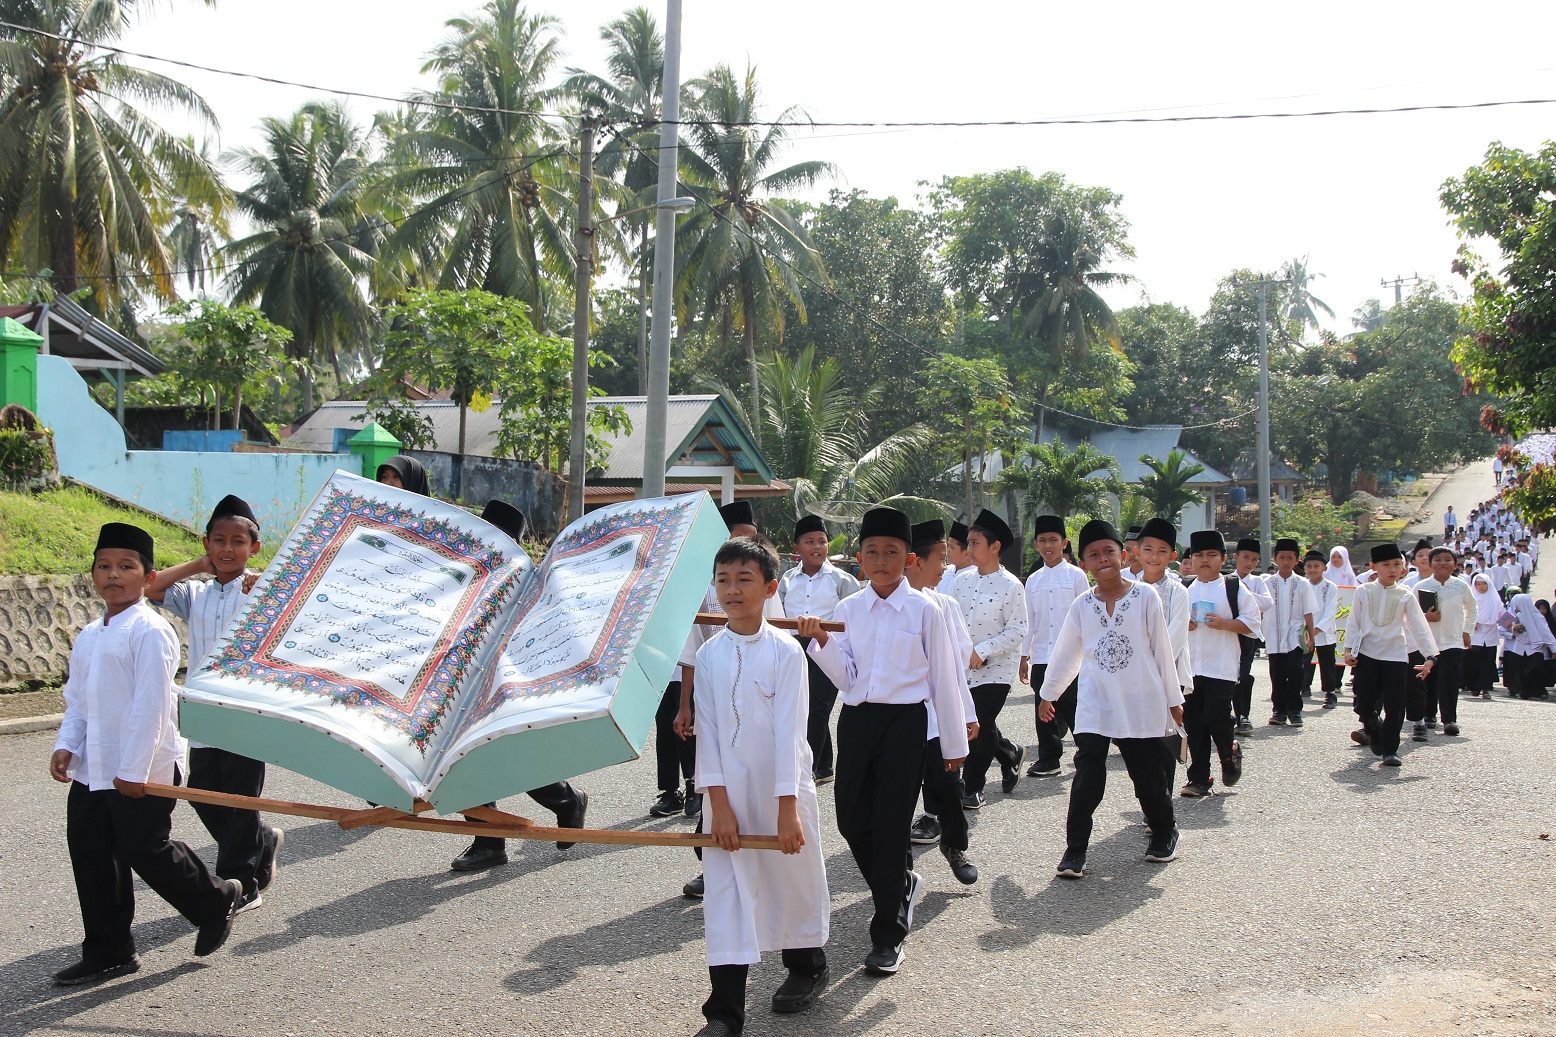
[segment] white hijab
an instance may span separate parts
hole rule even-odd
[[[1473,579],[1473,594],[1476,607],[1476,625],[1496,623],[1503,607],[1501,600],[1491,586],[1489,578],[1483,574],[1477,573]],[[1487,588],[1483,592],[1480,588],[1483,584]]]
[[[1325,578],[1338,586],[1353,587],[1357,585],[1356,573],[1352,567],[1348,551],[1345,547],[1336,545],[1330,552],[1330,559],[1325,572]],[[1343,563],[1337,567],[1333,559],[1337,553],[1342,557]]]
[[[1556,638],[1544,616],[1536,608],[1533,598],[1528,593],[1521,593],[1514,596],[1509,606],[1516,622],[1524,627],[1523,631],[1515,635],[1514,645],[1516,649],[1524,654],[1534,654],[1546,650],[1556,649]]]

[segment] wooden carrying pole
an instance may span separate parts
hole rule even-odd
[[[387,807],[361,809],[325,806],[258,797],[251,797],[147,782],[145,789],[148,794],[174,799],[333,821],[345,830],[368,825],[471,836],[562,842],[650,846],[654,845],[688,847],[717,845],[711,835],[698,833],[581,829],[537,826],[525,818],[481,806],[460,812],[472,820],[416,816],[431,809],[430,804],[417,800],[414,814]],[[778,850],[776,835],[740,835],[741,848]]]
[[[696,615],[695,624],[702,626],[722,626],[727,624],[727,618],[724,614],[700,613]],[[790,618],[767,618],[765,623],[778,629],[793,631],[797,629],[797,620]],[[829,632],[842,632],[846,628],[842,622],[822,621],[821,630]]]

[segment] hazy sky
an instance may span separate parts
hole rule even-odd
[[[1236,113],[1556,98],[1556,5],[1547,0],[1486,4],[1311,2],[1305,4],[968,2],[944,4],[798,0],[764,4],[685,0],[682,69],[688,78],[719,62],[756,65],[769,115],[798,104],[818,121],[1017,119],[1128,114]],[[1436,199],[1441,182],[1479,160],[1491,140],[1532,149],[1556,135],[1556,104],[1463,111],[1185,124],[886,130],[823,128],[797,132],[791,157],[831,159],[842,172],[837,186],[913,200],[921,181],[1016,166],[1061,172],[1076,183],[1105,185],[1121,193],[1138,258],[1126,269],[1139,280],[1113,301],[1170,301],[1202,312],[1218,279],[1237,267],[1272,269],[1293,256],[1311,255],[1310,269],[1324,274],[1313,290],[1337,311],[1336,328],[1349,331],[1351,311],[1369,297],[1389,297],[1379,280],[1414,273],[1459,288],[1448,268],[1457,242]],[[421,84],[420,59],[445,33],[444,20],[476,9],[461,0],[221,0],[213,12],[184,1],[160,6],[122,44],[131,49],[315,84],[397,96]],[[222,148],[253,144],[260,116],[286,113],[313,93],[239,79],[161,67],[199,89],[222,118]],[[561,17],[566,64],[600,68],[599,26],[626,8],[625,2],[570,0],[533,6]],[[351,107],[365,120],[381,104],[358,100]],[[647,4],[662,22],[663,3]]]

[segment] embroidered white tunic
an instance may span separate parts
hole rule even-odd
[[[806,844],[798,855],[748,848],[731,853],[712,846],[704,850],[706,948],[708,965],[755,964],[763,951],[820,947],[828,940],[830,908],[810,750],[806,737],[809,695],[805,657],[795,638],[764,623],[757,635],[743,636],[722,628],[697,651],[694,696],[697,720],[696,783],[699,791],[723,785],[742,834],[776,834],[780,796],[794,796]],[[703,812],[703,832],[711,831],[713,810],[708,803]]]
[[[66,708],[55,746],[73,753],[70,775],[94,791],[112,789],[115,777],[130,782],[172,783],[175,767],[184,756],[184,744],[176,728],[176,699],[173,680],[179,660],[177,636],[170,624],[142,600],[106,622],[96,619],[78,634],[70,654],[70,675],[64,689]]]
[[[215,580],[186,580],[168,587],[161,602],[150,602],[155,606],[186,621],[189,630],[188,649],[188,670],[193,673],[225,630],[239,609],[249,598],[242,588],[244,580],[241,576],[223,584]],[[206,748],[203,744],[191,740],[189,748]]]
[[[1336,645],[1337,641],[1338,586],[1325,577],[1321,577],[1317,583],[1309,582],[1313,598],[1314,646]]]
[[[1356,656],[1365,655],[1379,661],[1407,662],[1409,650],[1417,650],[1428,656],[1436,656],[1435,640],[1413,591],[1397,583],[1389,587],[1372,581],[1357,588],[1346,626],[1347,653]],[[1411,635],[1407,644],[1407,628]]]
[[[993,684],[1015,684],[1019,671],[1020,649],[1028,635],[1028,619],[1023,585],[1017,577],[1001,566],[993,573],[984,575],[974,568],[957,577],[954,595],[960,607],[976,652],[986,662],[981,668],[965,670],[969,686]]]
[[[1159,738],[1176,730],[1169,708],[1183,703],[1166,616],[1156,592],[1134,583],[1114,605],[1111,617],[1094,590],[1073,602],[1056,643],[1039,694],[1044,700],[1056,701],[1073,680],[1079,679],[1075,731],[1117,738]]]
[[[1477,610],[1473,590],[1466,581],[1451,574],[1445,583],[1441,583],[1432,575],[1418,582],[1415,588],[1418,598],[1421,591],[1434,592],[1438,595],[1439,621],[1427,624],[1432,630],[1438,651],[1465,648],[1465,634],[1473,638],[1476,626]]]
[[[1306,578],[1293,572],[1289,577],[1282,578],[1278,573],[1266,575],[1263,579],[1265,593],[1271,597],[1272,605],[1262,617],[1264,638],[1269,653],[1283,653],[1292,651],[1300,647],[1299,637],[1306,624],[1306,617],[1315,613],[1311,584]]]
[[[1035,664],[1046,664],[1070,606],[1074,600],[1090,590],[1090,585],[1085,573],[1078,567],[1061,558],[1060,564],[1050,567],[1046,565],[1030,574],[1024,587],[1028,614],[1028,634],[1020,653]]]

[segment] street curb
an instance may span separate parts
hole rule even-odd
[[[57,729],[61,724],[64,718],[64,713],[37,717],[12,719],[0,721],[0,735],[26,733]]]

